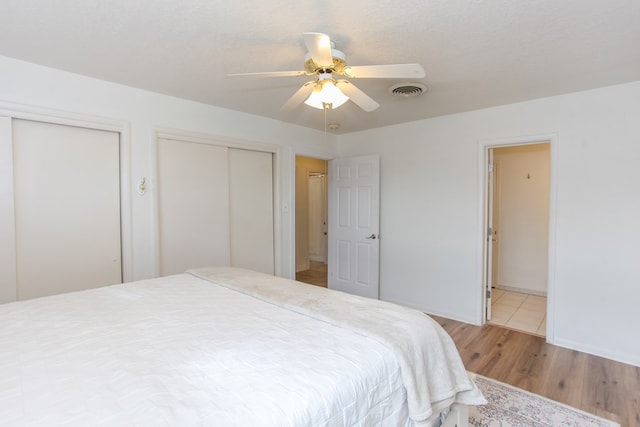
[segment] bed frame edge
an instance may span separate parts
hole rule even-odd
[[[441,427],[468,427],[468,407],[466,404],[458,403],[454,403],[451,407],[449,413],[447,417],[442,424]]]

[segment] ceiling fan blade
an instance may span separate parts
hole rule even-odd
[[[391,65],[352,66],[345,67],[343,74],[348,77],[357,78],[421,78],[425,77],[425,72],[422,66],[418,64],[393,64]]]
[[[239,73],[229,74],[226,76],[233,77],[241,76],[258,77],[293,77],[310,75],[305,71],[278,71],[276,72],[263,72],[243,73]]]
[[[368,112],[375,110],[379,107],[378,103],[363,92],[350,82],[346,80],[339,80],[336,84],[337,87],[356,104],[365,111]]]
[[[303,102],[311,93],[316,83],[315,81],[311,81],[306,83],[297,91],[289,99],[281,108],[283,111],[290,110],[294,108]]]
[[[320,67],[324,67],[329,68],[333,66],[332,48],[330,38],[326,34],[318,33],[303,33],[304,42],[314,63]]]

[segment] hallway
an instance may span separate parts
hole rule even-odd
[[[302,282],[323,287],[327,287],[327,264],[320,262],[310,261],[310,269],[302,271],[296,273],[296,280]]]

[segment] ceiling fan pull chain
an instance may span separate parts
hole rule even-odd
[[[324,138],[325,146],[327,143],[327,114],[328,108],[324,108]]]

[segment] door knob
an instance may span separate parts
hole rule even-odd
[[[371,235],[366,237],[366,239],[375,239],[377,238],[376,234],[371,234]]]

